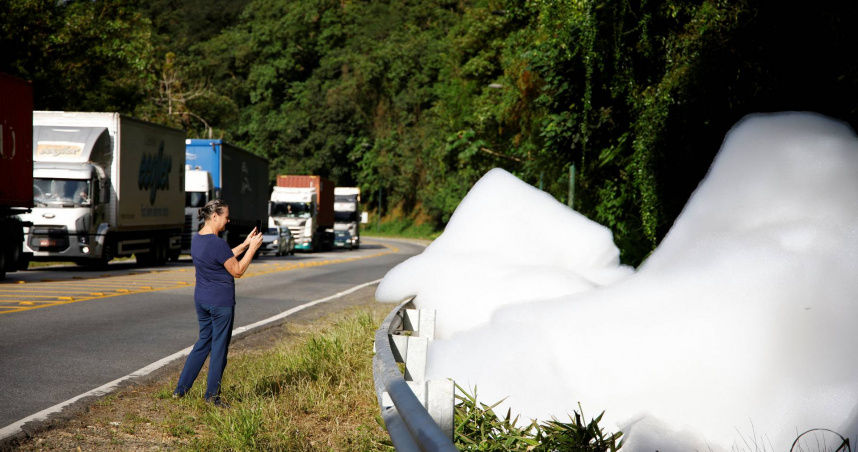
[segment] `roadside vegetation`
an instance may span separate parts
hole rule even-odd
[[[368,307],[333,314],[319,322],[302,325],[290,324],[282,334],[283,338],[270,347],[234,348],[224,380],[223,397],[231,406],[226,410],[203,402],[206,367],[191,392],[180,400],[171,397],[177,371],[149,385],[134,386],[102,399],[85,413],[65,424],[40,433],[20,446],[19,450],[148,450],[154,449],[243,451],[260,450],[320,451],[325,450],[392,451],[391,443],[381,423],[371,370],[374,331],[390,306],[374,303]]]
[[[568,422],[557,420],[542,422],[519,423],[519,416],[513,416],[510,409],[504,416],[494,411],[500,401],[490,405],[478,401],[476,387],[471,392],[456,384],[457,403],[454,416],[454,438],[456,448],[462,451],[528,451],[539,452],[562,451],[595,452],[615,452],[622,447],[622,432],[611,433],[605,432],[599,424],[603,413],[587,421],[581,406],[571,414]]]
[[[391,215],[375,222],[370,221],[369,223],[362,226],[362,233],[366,235],[386,237],[398,237],[428,240],[433,240],[439,236],[443,231],[438,229],[434,223],[423,220],[405,216],[401,214],[395,215]]]
[[[361,186],[366,209],[402,210],[404,218],[421,218],[440,231],[468,189],[490,168],[502,167],[612,230],[625,263],[637,265],[661,239],[708,168],[727,130],[747,113],[763,111],[812,110],[858,125],[858,111],[852,101],[858,70],[847,50],[858,37],[858,29],[847,19],[858,15],[855,2],[830,3],[824,8],[792,8],[757,0],[667,0],[658,2],[590,0],[175,0],[71,1],[10,0],[0,18],[1,71],[33,81],[36,109],[116,111],[187,130],[187,136],[223,138],[270,159],[270,174],[320,174],[343,186]],[[574,171],[574,199],[570,199],[570,176]]]

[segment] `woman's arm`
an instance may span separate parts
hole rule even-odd
[[[253,258],[256,251],[262,243],[262,234],[255,231],[248,236],[248,240],[237,247],[233,249],[234,254],[237,249],[241,248],[248,249],[240,261],[236,257],[232,257],[225,262],[224,261],[224,266],[229,273],[235,278],[240,278],[245,272],[249,266]]]
[[[234,248],[232,248],[232,252],[235,257],[236,257],[240,256],[242,252],[243,252],[248,248],[248,244],[247,243],[243,243],[241,244],[240,244]]]

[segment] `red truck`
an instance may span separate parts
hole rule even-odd
[[[32,87],[29,82],[4,74],[0,73],[0,141],[0,239],[0,280],[5,277],[6,272],[12,272],[25,267],[29,261],[29,255],[22,250],[24,229],[28,224],[20,219],[19,215],[29,212],[33,205],[33,157],[32,134],[33,102]]]
[[[277,185],[273,189],[269,204],[269,227],[282,226],[288,227],[295,241],[295,248],[299,250],[313,251],[323,249],[329,250],[333,248],[334,238],[334,184],[330,181],[317,175],[277,175]]]

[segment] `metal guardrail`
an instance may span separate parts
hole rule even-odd
[[[451,380],[437,381],[426,381],[424,377],[428,344],[434,335],[434,311],[428,312],[408,308],[413,307],[412,297],[398,305],[385,319],[375,335],[375,355],[373,359],[373,373],[376,392],[383,420],[396,450],[401,452],[422,451],[457,451],[451,439],[453,428],[454,385]],[[399,363],[405,363],[405,374],[401,373]]]

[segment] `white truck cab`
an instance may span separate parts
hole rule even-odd
[[[287,227],[291,232],[295,242],[295,248],[301,250],[314,250],[315,239],[317,210],[316,188],[282,187],[274,186],[272,192],[269,205],[269,227],[282,226]]]
[[[196,168],[192,169],[190,165],[186,165],[185,174],[185,225],[183,229],[182,240],[182,248],[183,252],[190,252],[191,237],[199,230],[201,224],[198,218],[198,211],[209,201],[215,198],[213,179],[210,172]]]

